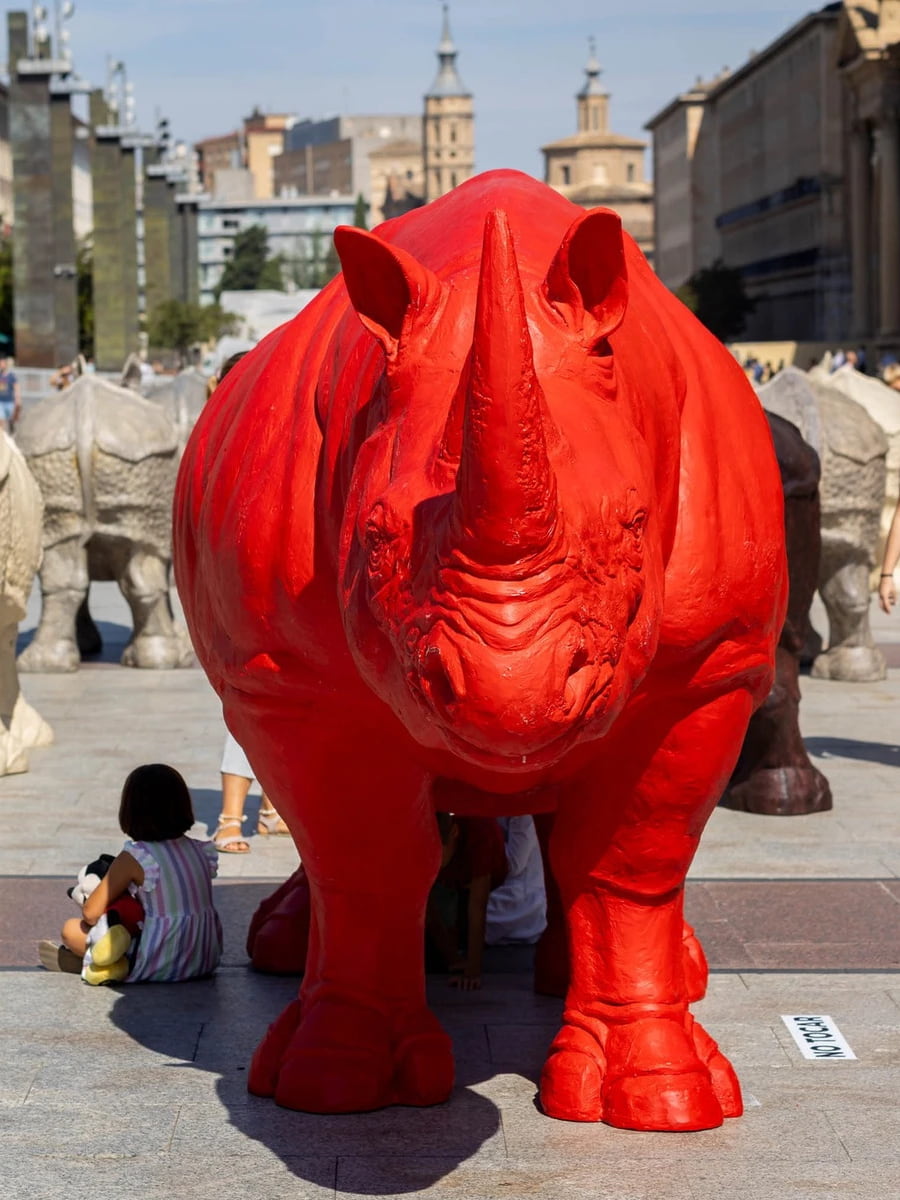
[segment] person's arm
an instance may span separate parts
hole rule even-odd
[[[491,877],[486,874],[473,879],[469,888],[468,905],[468,947],[467,954],[461,965],[461,973],[453,976],[450,984],[464,990],[476,990],[481,987],[482,965],[485,942],[486,916],[488,900],[491,888]]]
[[[899,501],[894,513],[886,542],[879,584],[879,598],[881,607],[885,613],[890,614],[892,608],[896,601],[896,593],[894,585],[893,574],[900,559],[900,503]]]
[[[108,872],[85,902],[83,907],[82,916],[86,924],[93,925],[98,921],[108,906],[116,899],[125,893],[132,882],[138,885],[142,884],[144,879],[144,870],[132,855],[126,851],[122,851],[110,865]]]
[[[17,421],[21,411],[21,400],[20,387],[18,381],[16,380],[13,386],[13,412],[12,416],[13,422]]]

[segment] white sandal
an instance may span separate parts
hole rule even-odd
[[[257,832],[258,836],[290,836],[290,830],[275,808],[271,806],[266,808],[260,807],[258,817]]]
[[[242,854],[250,851],[250,846],[246,838],[242,834],[230,835],[225,835],[224,830],[230,827],[241,828],[245,817],[228,816],[224,813],[220,813],[217,827],[213,835],[212,843],[217,851],[221,853],[229,853]]]

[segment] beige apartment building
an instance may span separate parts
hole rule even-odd
[[[644,176],[645,141],[614,133],[609,128],[609,95],[600,83],[601,72],[592,44],[583,87],[577,94],[577,133],[541,147],[545,162],[545,181],[573,202],[586,208],[601,206],[612,208],[620,215],[624,226],[652,262],[654,251],[653,186]]]
[[[831,3],[809,14],[738,69],[688,89],[647,122],[653,136],[658,274],[672,288],[717,259],[739,269],[757,310],[748,318],[744,339],[814,341],[838,344],[854,339],[896,349],[900,344],[900,9],[896,0]]]

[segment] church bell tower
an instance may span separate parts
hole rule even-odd
[[[474,121],[473,98],[460,79],[456,65],[457,50],[450,35],[448,5],[444,3],[442,35],[437,51],[439,66],[434,82],[424,98],[423,149],[426,202],[443,195],[474,174]]]

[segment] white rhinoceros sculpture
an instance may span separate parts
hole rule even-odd
[[[880,521],[880,536],[875,551],[877,566],[883,559],[884,544],[900,494],[900,393],[876,377],[862,374],[849,363],[830,374],[820,364],[807,373],[815,382],[835,388],[863,407],[869,415],[884,431],[888,443],[885,492]]]
[[[34,639],[19,657],[20,671],[74,672],[80,664],[80,644],[86,653],[100,642],[86,605],[90,580],[116,580],[131,610],[134,630],[121,659],[123,665],[158,669],[191,665],[193,658],[186,632],[175,627],[169,589],[171,554],[171,504],[179,457],[177,431],[163,407],[93,375],[83,375],[64,391],[25,409],[16,436],[43,495],[45,510],[41,579],[42,615]]]
[[[815,657],[811,670],[814,677],[858,681],[883,680],[887,674],[884,658],[872,639],[869,621],[869,574],[874,565],[885,486],[885,462],[888,446],[883,428],[858,404],[828,382],[789,366],[757,390],[764,408],[794,423],[821,458],[821,547],[819,589],[829,620],[828,650]]]
[[[18,623],[24,618],[28,598],[41,558],[41,538],[43,507],[40,491],[29,471],[23,456],[9,436],[0,430],[0,776],[24,771],[28,769],[27,749],[50,744],[54,738],[50,727],[26,701],[20,690],[15,654]]]

